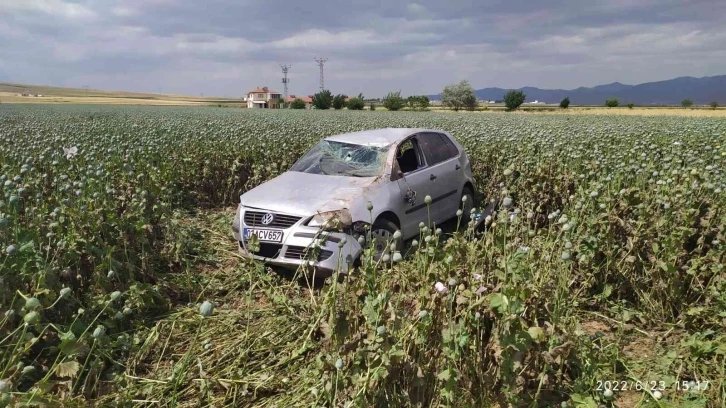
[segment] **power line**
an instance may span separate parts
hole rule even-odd
[[[320,71],[320,91],[322,92],[324,89],[324,63],[329,60],[325,58],[315,58],[315,61],[318,63]]]

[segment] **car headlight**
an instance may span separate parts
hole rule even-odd
[[[318,227],[324,230],[328,231],[343,232],[343,230],[348,228],[352,223],[352,218],[349,211],[346,208],[341,210],[329,211],[316,214],[316,215],[311,218],[307,225],[311,227]]]
[[[234,219],[233,218],[232,228],[235,233],[239,233],[240,231],[240,222],[241,208],[241,204],[238,204],[238,205]]]

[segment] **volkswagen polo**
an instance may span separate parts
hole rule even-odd
[[[337,270],[345,273],[360,257],[365,247],[372,246],[376,258],[385,257],[392,237],[399,230],[403,241],[418,236],[420,222],[438,225],[457,216],[459,208],[466,220],[473,205],[474,183],[469,159],[459,142],[448,132],[430,129],[386,128],[341,134],[325,138],[313,147],[286,172],[242,194],[232,227],[242,255],[294,270],[302,264],[313,266],[320,274],[328,275]]]

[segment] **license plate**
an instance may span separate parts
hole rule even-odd
[[[246,241],[251,235],[256,235],[258,240],[262,242],[281,242],[283,237],[283,232],[279,230],[262,229],[250,228],[244,228],[243,232],[243,236]]]

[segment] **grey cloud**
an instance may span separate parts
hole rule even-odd
[[[391,90],[402,90],[405,94],[438,92],[445,84],[467,79],[476,87],[498,86],[507,87],[533,86],[567,88],[614,82],[635,83],[684,75],[700,76],[726,73],[726,56],[722,44],[726,43],[726,2],[691,0],[686,4],[673,0],[616,0],[586,4],[572,0],[540,2],[429,0],[375,3],[368,1],[337,2],[314,0],[295,2],[280,0],[124,0],[0,0],[0,56],[0,81],[9,81],[116,89],[238,96],[258,84],[280,88],[279,63],[290,63],[291,93],[310,94],[318,89],[318,72],[313,56],[326,56],[326,86],[335,92],[380,96]]]

